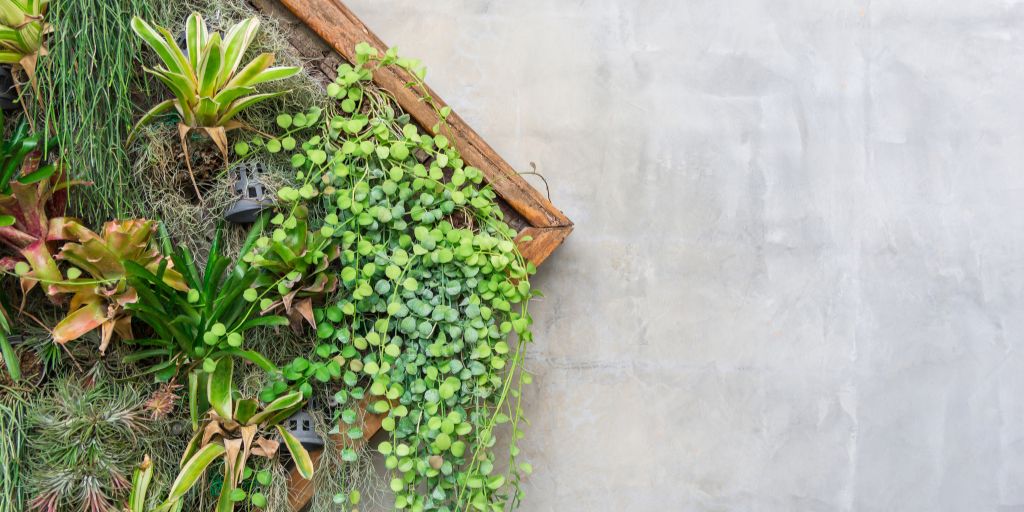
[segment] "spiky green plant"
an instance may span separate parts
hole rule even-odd
[[[143,408],[143,399],[133,386],[112,383],[103,374],[96,374],[92,380],[66,376],[47,387],[42,395],[31,401],[26,415],[25,428],[33,434],[27,438],[27,450],[32,456],[23,458],[25,486],[29,497],[29,510],[43,512],[71,511],[108,512],[127,495],[129,484],[127,477],[136,463],[137,451],[145,446],[144,436],[149,427]]]
[[[236,502],[249,498],[254,506],[266,506],[265,497],[248,495],[240,488],[249,456],[274,457],[281,443],[271,437],[275,434],[281,437],[300,475],[307,480],[313,476],[313,464],[310,456],[299,440],[279,425],[301,408],[305,402],[300,392],[292,392],[262,406],[257,399],[234,399],[238,392],[233,383],[233,357],[222,357],[216,364],[208,379],[206,402],[209,407],[205,420],[190,442],[183,457],[179,474],[172,485],[167,498],[154,512],[162,512],[174,510],[186,494],[198,481],[214,461],[223,460],[223,484],[217,500],[216,512],[233,512]],[[198,405],[194,403],[189,406],[194,409]]]
[[[158,360],[149,370],[161,381],[171,380],[181,368],[202,362],[209,364],[224,355],[243,357],[272,372],[277,372],[276,367],[260,354],[244,347],[246,333],[255,327],[287,325],[287,319],[276,316],[261,316],[251,295],[256,291],[250,288],[259,275],[241,262],[235,265],[222,252],[222,231],[218,230],[207,258],[207,264],[202,275],[195,265],[190,251],[182,245],[170,256],[174,264],[181,271],[184,287],[178,288],[166,285],[166,271],[145,267],[133,262],[126,263],[129,284],[137,293],[137,300],[127,305],[127,309],[139,320],[149,325],[154,331],[153,338],[137,341],[146,348],[126,357],[128,361]],[[256,227],[241,251],[246,253],[258,231]]]
[[[140,119],[136,127],[146,124],[159,115],[172,109],[176,110],[181,120],[179,128],[182,138],[192,129],[201,129],[207,132],[226,157],[227,151],[226,131],[242,126],[234,118],[245,108],[281,95],[287,91],[257,93],[255,86],[290,77],[301,71],[299,67],[272,67],[275,57],[272,53],[261,54],[240,69],[246,50],[253,40],[259,27],[259,19],[254,16],[231,27],[223,37],[218,33],[210,34],[205,21],[197,12],[188,17],[185,27],[187,54],[178,47],[170,31],[162,27],[154,27],[137,16],[132,19],[131,28],[160,56],[163,66],[153,69],[146,69],[169,88],[176,97],[157,104]]]
[[[8,137],[0,145],[0,194],[11,194],[10,182],[15,181],[22,184],[31,184],[50,178],[56,171],[56,165],[52,163],[41,163],[41,159],[49,156],[51,150],[56,147],[57,139],[53,137],[48,137],[42,132],[31,132],[28,122],[22,117]],[[12,224],[13,219],[8,216],[0,215],[0,226]],[[4,115],[0,112],[0,124],[4,119]]]
[[[308,208],[304,205],[298,205],[289,217],[279,214],[271,221],[276,226],[271,235],[258,238],[254,251],[245,255],[245,261],[251,264],[258,272],[258,277],[252,285],[265,296],[260,307],[265,313],[282,308],[296,327],[304,321],[316,328],[313,311],[314,301],[332,293],[338,288],[338,273],[328,269],[341,259],[341,246],[329,235],[333,231],[310,230],[308,220]]]

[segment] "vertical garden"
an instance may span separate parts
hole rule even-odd
[[[240,0],[0,1],[0,105],[4,112],[0,162],[0,343],[0,511],[292,511],[289,491],[311,485],[313,510],[513,510],[522,498],[521,481],[533,468],[518,452],[526,424],[520,402],[531,375],[523,368],[531,321],[527,310],[533,266],[522,257],[494,192],[449,139],[448,110],[429,96],[421,63],[363,43],[326,80],[296,53],[280,25]],[[414,77],[407,84],[441,119],[435,126],[419,126],[372,78],[395,67]]]

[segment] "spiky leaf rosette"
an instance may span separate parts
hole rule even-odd
[[[53,330],[54,341],[62,344],[75,339],[97,328],[101,329],[100,353],[104,353],[115,331],[124,339],[132,339],[131,316],[126,306],[138,300],[136,290],[128,284],[125,262],[130,261],[154,273],[162,272],[164,284],[179,291],[187,291],[183,276],[171,267],[171,260],[163,256],[153,240],[157,227],[155,222],[147,220],[108,221],[98,235],[76,222],[68,222],[63,230],[80,242],[65,244],[57,258],[72,264],[76,271],[69,270],[68,279],[56,284],[57,291],[72,294],[69,313]]]
[[[295,437],[279,425],[303,406],[304,400],[300,392],[292,392],[264,405],[253,399],[235,399],[236,389],[233,383],[233,357],[224,357],[219,360],[210,374],[206,397],[210,409],[189,444],[182,459],[181,469],[170,490],[167,498],[157,510],[169,510],[179,505],[181,499],[199,480],[213,462],[223,459],[224,485],[219,493],[217,512],[230,512],[234,510],[237,499],[233,497],[239,490],[249,456],[274,457],[281,443],[273,438],[275,434],[281,437],[301,476],[308,480],[313,475],[313,465],[309,453]]]
[[[279,215],[271,221],[276,227],[269,237],[258,238],[255,250],[244,258],[259,274],[253,285],[265,297],[261,306],[264,313],[282,308],[296,327],[304,320],[314,327],[313,302],[335,291],[338,286],[338,275],[328,269],[341,258],[341,247],[327,234],[320,230],[310,231],[308,224],[308,209],[303,205],[297,205],[289,218]]]
[[[129,283],[138,293],[138,301],[127,305],[134,317],[150,326],[154,330],[153,338],[143,341],[150,349],[125,357],[129,361],[158,360],[147,369],[161,381],[172,380],[181,368],[191,362],[203,360],[204,364],[212,364],[214,360],[226,354],[245,358],[272,373],[277,371],[276,366],[257,352],[244,348],[246,333],[254,328],[287,325],[287,319],[276,316],[259,316],[255,305],[250,303],[257,298],[249,295],[251,285],[257,275],[240,262],[236,263],[224,255],[222,249],[222,231],[218,229],[207,257],[207,264],[202,274],[194,264],[191,252],[182,245],[170,256],[182,275],[188,293],[164,284],[165,276],[132,262],[126,264]],[[241,251],[247,253],[260,229],[261,221],[254,228]]]
[[[107,512],[127,494],[129,483],[127,478],[136,460],[136,454],[149,427],[142,405],[142,398],[133,387],[111,383],[101,374],[95,381],[70,377],[58,380],[43,390],[41,395],[29,404],[25,428],[33,434],[27,438],[27,452],[32,456],[23,458],[25,483],[29,498],[29,510],[51,512],[66,511]]]
[[[38,57],[46,54],[43,37],[53,29],[44,19],[50,0],[0,0],[0,63],[15,64],[24,69],[35,88],[35,71]]]
[[[182,137],[190,129],[201,128],[207,132],[223,153],[227,153],[226,131],[240,126],[234,119],[244,108],[281,95],[287,91],[256,93],[256,85],[291,77],[301,70],[297,67],[272,67],[275,57],[273,53],[263,53],[241,67],[245,52],[253,40],[259,27],[259,19],[254,16],[233,26],[224,34],[210,33],[201,15],[193,12],[186,21],[187,55],[178,47],[170,31],[162,27],[154,27],[139,17],[132,18],[131,27],[156,53],[164,65],[145,70],[155,76],[171,90],[175,97],[157,104],[138,121],[136,128],[150,122],[157,116],[173,108],[180,116]]]

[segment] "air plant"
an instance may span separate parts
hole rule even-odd
[[[139,17],[134,17],[131,22],[132,29],[157,53],[164,66],[145,70],[155,76],[171,90],[175,97],[157,104],[138,121],[133,132],[173,108],[179,116],[178,130],[182,145],[187,148],[186,137],[189,132],[197,129],[205,131],[227,160],[227,131],[244,126],[234,118],[245,108],[281,95],[288,91],[257,93],[255,86],[290,77],[301,71],[299,67],[272,67],[275,57],[273,53],[262,53],[240,69],[245,52],[257,33],[260,20],[254,16],[231,27],[223,37],[218,33],[210,34],[205,21],[197,12],[187,18],[185,27],[187,55],[176,43],[170,31],[160,26],[154,27]],[[194,176],[189,165],[190,176],[198,194]]]
[[[179,391],[182,387],[181,385],[173,382],[167,382],[162,384],[154,391],[150,395],[145,404],[146,411],[149,411],[151,419],[156,420],[166,418],[174,409],[180,398]]]
[[[305,401],[300,392],[294,392],[283,396],[263,406],[255,399],[234,399],[235,389],[233,383],[233,358],[225,357],[218,360],[209,378],[207,401],[210,408],[202,424],[190,442],[182,459],[180,473],[172,484],[167,498],[155,511],[169,511],[180,506],[180,501],[202,476],[213,462],[223,459],[224,483],[218,498],[216,512],[232,512],[236,503],[247,497],[240,484],[249,458],[255,456],[270,458],[276,455],[280,442],[270,437],[274,431],[280,436],[294,461],[299,474],[308,481],[313,475],[313,465],[309,453],[295,437],[279,424],[300,409]],[[259,507],[257,497],[253,495],[248,497]],[[191,403],[189,407],[195,410],[197,404]]]
[[[129,220],[107,222],[99,235],[72,221],[67,222],[63,230],[78,242],[66,242],[57,258],[72,265],[67,274],[67,279],[54,284],[58,292],[72,294],[69,314],[54,327],[53,340],[61,345],[75,339],[97,328],[101,329],[100,353],[105,352],[115,332],[123,339],[132,339],[131,314],[126,307],[138,299],[137,291],[128,283],[125,265],[130,263],[162,276],[161,284],[180,291],[187,291],[182,275],[171,267],[171,261],[163,256],[153,240],[157,227],[155,222],[147,220]]]
[[[307,219],[309,210],[303,205],[298,205],[287,219],[281,213],[271,221],[276,227],[270,237],[261,237],[256,242],[256,248],[244,258],[260,273],[253,285],[267,296],[261,302],[261,308],[266,312],[283,309],[292,322],[297,329],[303,320],[316,327],[313,311],[314,301],[336,290],[338,285],[337,274],[328,270],[331,265],[340,259],[341,249],[332,237],[321,230],[310,232]]]
[[[112,383],[99,374],[94,381],[69,377],[59,380],[29,405],[24,428],[33,434],[27,437],[27,450],[32,456],[23,458],[25,488],[30,496],[28,510],[43,512],[74,510],[89,512],[106,512],[127,493],[129,485],[127,476],[135,462],[134,450],[149,426],[142,408],[142,397],[130,386]]]
[[[35,73],[38,57],[45,55],[44,36],[53,29],[44,19],[50,0],[0,0],[0,63],[20,66],[26,73],[35,89]]]

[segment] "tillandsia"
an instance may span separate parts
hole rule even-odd
[[[275,226],[270,236],[262,236],[256,241],[254,250],[245,255],[245,261],[250,264],[258,277],[252,284],[263,296],[260,306],[264,313],[280,309],[285,311],[295,328],[304,321],[317,328],[313,313],[314,302],[335,291],[338,285],[338,277],[330,268],[341,257],[341,249],[332,236],[333,232],[330,227],[310,232],[308,220],[308,208],[304,205],[299,205],[286,216],[280,212],[270,222]],[[287,196],[288,188],[280,192]]]
[[[153,221],[136,219],[132,220],[107,222],[98,235],[76,222],[66,222],[64,230],[74,242],[68,242],[62,248],[57,258],[70,264],[66,278],[53,284],[57,292],[71,295],[68,315],[53,328],[53,340],[61,344],[76,339],[97,328],[101,329],[100,353],[104,353],[115,333],[125,339],[132,339],[131,314],[127,306],[137,301],[138,295],[127,279],[126,263],[132,263],[151,272],[160,272],[164,286],[183,291],[187,290],[182,275],[172,267],[169,259],[163,256],[154,240],[158,225]]]
[[[227,131],[243,126],[235,117],[245,108],[281,95],[288,91],[258,93],[255,86],[290,77],[301,71],[298,67],[273,67],[275,56],[271,53],[263,53],[240,68],[247,49],[256,35],[260,19],[252,17],[233,26],[223,35],[209,32],[205,20],[196,12],[188,17],[185,27],[187,53],[178,47],[170,31],[162,27],[154,27],[136,15],[131,22],[132,29],[158,54],[163,66],[145,69],[168,87],[175,97],[157,104],[138,121],[133,132],[173,108],[181,118],[178,127],[182,145],[186,147],[186,136],[191,130],[200,129],[206,132],[227,159]],[[193,175],[191,176],[197,193],[201,197]]]
[[[249,330],[259,327],[288,325],[287,318],[271,315],[261,316],[257,306],[258,292],[252,287],[259,275],[243,263],[232,265],[233,261],[222,253],[222,231],[218,230],[208,254],[206,267],[201,275],[194,263],[190,251],[182,245],[170,255],[175,267],[180,270],[184,287],[173,287],[166,284],[166,268],[148,268],[136,262],[126,262],[129,286],[137,291],[137,300],[127,305],[128,310],[139,320],[150,326],[155,333],[152,338],[132,341],[140,350],[125,357],[129,362],[156,360],[147,371],[162,381],[173,380],[182,368],[201,364],[210,371],[217,358],[228,355],[246,358],[271,373],[277,372],[273,364],[257,352],[245,348],[245,336]],[[262,220],[255,225],[247,242],[243,245],[242,254],[247,253],[263,224]],[[194,395],[196,391],[194,387],[189,392]]]
[[[136,461],[133,450],[146,446],[145,437],[151,425],[142,409],[142,397],[133,387],[114,382],[100,372],[90,378],[64,377],[48,385],[31,403],[24,427],[31,435],[27,437],[27,448],[32,455],[23,458],[25,488],[29,496],[27,510],[42,512],[78,511],[93,512],[107,512],[127,494],[129,485],[128,476]]]
[[[19,65],[26,73],[34,87],[36,83],[35,72],[38,58],[46,54],[45,37],[52,29],[45,19],[50,0],[0,0],[0,63]]]
[[[483,182],[483,172],[467,164],[443,133],[449,110],[424,97],[442,121],[426,133],[397,112],[385,95],[368,86],[374,71],[393,64],[405,68],[414,78],[412,88],[422,81],[423,69],[414,61],[399,58],[393,49],[382,54],[365,43],[356,47],[357,63],[342,65],[327,92],[336,102],[326,117],[318,110],[277,117],[283,133],[273,140],[253,139],[249,146],[289,154],[299,182],[294,191],[280,190],[281,204],[296,208],[308,201],[321,206],[325,236],[333,237],[340,246],[339,294],[314,311],[319,342],[311,359],[298,358],[264,389],[261,398],[269,400],[298,386],[304,390],[311,387],[310,368],[316,380],[341,380],[345,386],[338,393],[340,428],[352,441],[367,438],[358,410],[362,407],[377,415],[389,438],[378,446],[390,474],[395,508],[417,510],[500,510],[516,506],[521,498],[520,479],[533,468],[520,458],[518,445],[525,421],[520,403],[522,386],[531,380],[524,366],[526,345],[532,340],[527,301],[536,294],[528,282],[535,269],[516,249],[516,232],[505,223],[494,193]],[[495,432],[503,424],[512,431],[506,458],[500,462]],[[348,447],[342,456],[353,461],[357,454]],[[335,498],[351,505],[346,492]]]
[[[212,463],[218,460],[223,460],[223,484],[217,500],[217,512],[232,512],[237,502],[247,500],[256,507],[266,506],[266,497],[260,493],[247,493],[241,486],[250,456],[271,457],[276,455],[280,442],[268,436],[275,434],[281,437],[300,475],[308,481],[313,475],[313,464],[310,456],[299,440],[281,426],[281,422],[299,410],[305,404],[302,395],[297,392],[289,393],[263,406],[256,399],[236,399],[233,381],[233,357],[224,357],[218,360],[209,378],[206,400],[209,409],[202,424],[190,442],[182,459],[180,473],[171,486],[168,497],[156,510],[172,510],[203,475]],[[201,406],[193,401],[189,406],[194,410]]]

